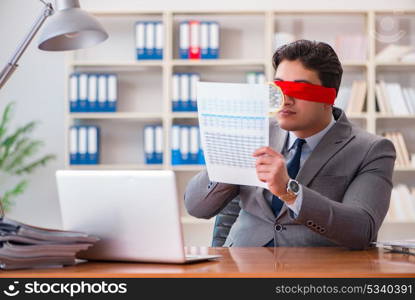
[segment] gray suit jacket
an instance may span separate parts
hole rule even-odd
[[[391,181],[396,154],[393,144],[387,139],[369,133],[350,123],[342,109],[333,108],[333,114],[337,122],[324,136],[301,168],[296,179],[303,185],[303,200],[299,215],[295,218],[285,204],[276,218],[271,209],[272,194],[266,189],[258,187],[226,184],[210,182],[206,171],[202,171],[192,178],[188,184],[185,194],[185,205],[190,215],[200,218],[211,218],[217,214],[234,198],[239,196],[241,211],[228,236],[224,246],[239,246],[244,247],[263,246],[273,238],[276,246],[343,246],[354,249],[363,249],[369,247],[371,242],[376,241],[377,233],[388,210],[392,185]],[[280,129],[275,121],[270,121],[270,146],[277,151],[281,152],[287,136],[287,131]]]

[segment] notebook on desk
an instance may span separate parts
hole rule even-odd
[[[82,258],[97,260],[130,261],[172,263],[185,263],[218,258],[218,255],[185,255],[183,236],[180,217],[180,212],[176,189],[175,174],[171,171],[89,171],[63,170],[56,173],[63,228],[89,233],[99,237],[100,241],[88,250],[81,253]]]
[[[377,242],[373,244],[375,244],[379,247],[390,251],[403,253],[415,255],[415,239],[407,239],[405,240],[399,240],[391,241]]]

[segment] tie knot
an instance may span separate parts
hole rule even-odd
[[[301,149],[304,144],[305,142],[306,144],[306,140],[304,139],[297,138],[294,144],[294,148],[299,149],[297,148]]]

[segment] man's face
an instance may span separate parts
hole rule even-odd
[[[331,113],[331,106],[323,103],[314,102],[298,99],[285,95],[285,102],[283,108],[277,115],[277,119],[281,128],[290,131],[313,131],[313,129],[319,127],[323,121],[327,119],[328,109]],[[287,60],[283,60],[279,65],[276,71],[275,80],[288,81],[304,82],[318,85],[322,85],[317,73],[317,72],[305,68],[302,63],[298,60],[291,61]]]

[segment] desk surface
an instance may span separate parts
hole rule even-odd
[[[209,254],[219,254],[223,257],[215,261],[202,262],[182,265],[139,263],[100,262],[86,262],[73,266],[55,269],[22,270],[14,271],[0,271],[0,277],[132,277],[415,277],[415,256],[406,254],[392,253],[379,249],[373,249],[362,251],[352,251],[342,248],[269,248],[259,247],[257,248],[208,248]]]

